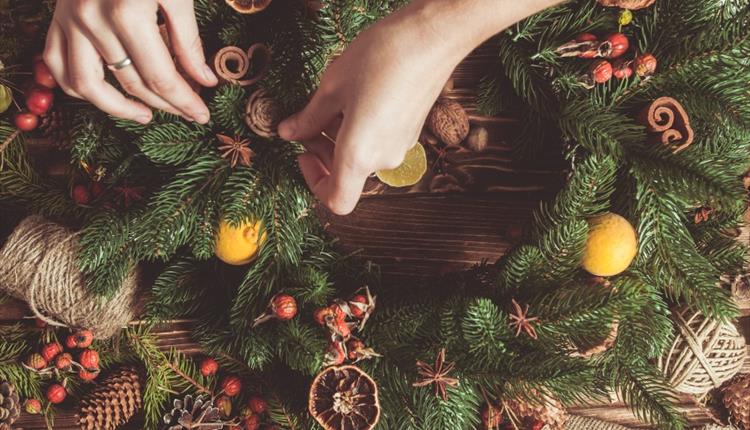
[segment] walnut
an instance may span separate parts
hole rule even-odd
[[[602,6],[611,7],[617,7],[625,9],[634,10],[642,9],[651,6],[656,0],[597,0]]]
[[[449,99],[441,98],[435,104],[431,110],[427,120],[428,129],[439,139],[448,145],[459,145],[468,135],[470,127],[468,115],[463,107],[458,103]]]
[[[475,152],[481,152],[485,150],[487,146],[489,138],[488,130],[484,127],[480,126],[477,126],[472,128],[466,140],[466,147]]]

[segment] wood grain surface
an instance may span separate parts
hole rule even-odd
[[[518,241],[521,230],[540,201],[550,198],[563,186],[564,178],[558,150],[551,150],[530,165],[515,159],[506,140],[513,134],[515,121],[511,118],[485,118],[478,115],[475,109],[478,79],[495,63],[492,43],[482,46],[461,64],[454,73],[454,87],[449,96],[465,105],[471,114],[473,122],[487,125],[491,132],[492,155],[479,161],[483,167],[482,186],[459,193],[440,194],[418,189],[410,193],[386,193],[365,198],[352,215],[345,217],[335,216],[320,208],[319,213],[329,232],[339,238],[338,246],[345,252],[359,252],[361,256],[381,265],[384,278],[405,279],[464,269],[484,260],[495,261]],[[615,401],[608,404],[583,405],[572,408],[571,413],[593,417],[635,428],[645,428],[622,403]],[[178,321],[163,327],[157,332],[162,349],[175,348],[188,354],[196,354],[201,350],[190,337],[191,325],[190,321]],[[30,143],[41,165],[55,176],[65,175],[68,164],[65,158],[56,153],[54,147],[41,140]],[[708,415],[688,396],[684,396],[679,406],[692,425],[699,425],[711,422]],[[0,322],[9,323],[26,317],[31,314],[23,303],[13,301],[0,305]],[[77,428],[72,411],[61,411],[56,420],[55,429],[70,430]],[[24,415],[17,425],[26,430],[46,429],[39,417]],[[739,321],[744,334],[750,336],[750,316]],[[742,315],[750,315],[749,301]],[[744,371],[750,372],[750,359],[745,364]],[[140,425],[136,423],[128,428],[137,429]]]

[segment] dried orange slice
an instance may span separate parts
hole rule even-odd
[[[380,406],[377,386],[370,376],[356,366],[329,367],[318,374],[311,385],[309,397],[309,412],[325,430],[372,430],[376,425],[380,417]]]
[[[251,14],[259,12],[267,8],[271,4],[272,0],[226,0],[227,4],[228,4],[237,11],[244,14]]]
[[[393,187],[404,187],[411,186],[419,182],[427,170],[427,157],[423,146],[418,142],[407,152],[404,160],[401,165],[394,169],[377,171],[376,176],[384,183]]]

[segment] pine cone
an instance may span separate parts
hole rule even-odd
[[[528,396],[536,401],[531,403],[523,399],[515,399],[506,401],[506,405],[519,420],[528,417],[544,422],[549,430],[563,430],[567,427],[565,425],[568,419],[568,413],[560,401],[548,395],[542,394],[532,388]]]
[[[71,131],[73,126],[71,115],[73,110],[67,109],[67,110],[55,108],[42,117],[42,121],[39,128],[46,137],[56,146],[63,149],[71,147]]]
[[[20,417],[21,407],[19,396],[14,386],[7,382],[2,382],[0,385],[0,430],[12,430],[13,423]]]
[[[213,405],[211,400],[200,395],[194,399],[192,395],[187,395],[182,399],[178,399],[174,400],[174,407],[170,413],[164,415],[163,420],[167,426],[167,430],[178,430],[199,428],[202,430],[218,430],[224,428],[225,423],[221,423],[221,414],[219,409]]]
[[[731,422],[736,425],[742,430],[750,430],[750,374],[746,374],[737,377],[723,389],[723,402],[730,414]]]
[[[82,430],[114,430],[119,426],[128,422],[140,409],[142,405],[142,399],[140,378],[137,372],[131,368],[124,368],[107,377],[80,402],[77,417],[78,424]]]

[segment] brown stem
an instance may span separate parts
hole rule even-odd
[[[209,389],[202,385],[179,369],[176,364],[171,362],[167,361],[167,366],[173,371],[196,388],[200,392],[213,396],[213,393]]]

